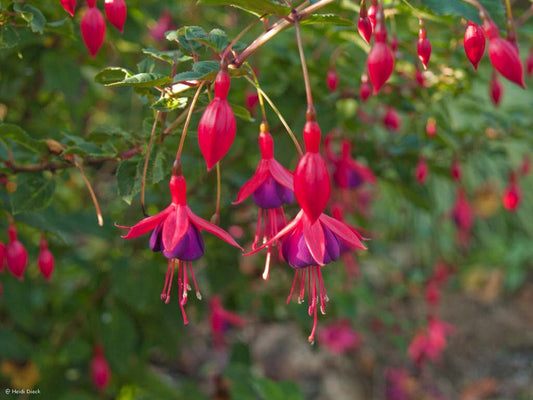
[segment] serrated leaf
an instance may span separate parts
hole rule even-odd
[[[204,79],[213,80],[218,72],[220,68],[219,62],[215,61],[201,61],[196,63],[192,67],[192,71],[188,71],[180,73],[175,75],[174,79],[174,83],[179,82],[190,80],[195,80]]]
[[[227,5],[242,9],[259,17],[266,14],[273,14],[279,16],[287,16],[291,11],[289,7],[280,5],[267,0],[199,0],[198,3],[208,5]]]
[[[46,19],[42,13],[39,9],[33,6],[26,3],[22,3],[16,2],[13,7],[14,10],[21,15],[21,16],[28,24],[32,32],[42,34],[46,23]]]
[[[153,73],[140,73],[125,78],[121,81],[106,85],[109,86],[130,86],[136,88],[148,88],[156,86],[160,86],[165,85],[172,82],[172,80],[169,76],[161,74]]]
[[[301,21],[301,25],[311,25],[318,24],[323,25],[346,26],[354,26],[355,24],[351,21],[347,19],[341,17],[335,14],[315,14]]]
[[[176,98],[172,97],[162,97],[153,104],[152,103],[152,108],[158,111],[167,112],[177,109],[184,108],[187,104],[187,98],[185,97]]]
[[[50,203],[55,190],[55,180],[45,178],[42,173],[27,173],[20,175],[17,179],[17,188],[11,195],[11,206],[13,214],[17,214],[26,211],[37,211],[46,208]]]
[[[149,47],[142,50],[143,54],[149,55],[154,58],[168,63],[172,65],[176,59],[179,62],[185,62],[193,59],[192,57],[187,55],[182,55],[179,51],[175,50],[169,51],[160,51],[155,49],[151,47]]]
[[[235,116],[236,117],[245,121],[249,122],[253,122],[254,120],[248,110],[244,107],[237,105],[230,104],[231,107]]]
[[[41,141],[37,141],[30,137],[23,129],[16,125],[12,124],[0,124],[0,138],[4,139],[8,139],[13,141],[19,144],[27,149],[31,151],[39,154],[47,152],[47,147],[45,143]]]
[[[184,34],[186,40],[190,40],[207,39],[207,35],[206,31],[202,28],[198,26],[188,26],[178,30],[179,35],[180,34]]]
[[[102,84],[107,85],[123,81],[126,77],[131,75],[131,72],[123,68],[117,67],[110,67],[102,70],[94,77],[95,82]]]
[[[141,188],[141,184],[140,180],[141,176],[138,175],[138,161],[132,160],[125,160],[120,163],[117,169],[116,177],[119,196],[129,205],[131,205],[132,200],[135,195],[140,192]]]

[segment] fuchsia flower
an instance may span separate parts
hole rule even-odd
[[[495,69],[511,82],[515,83],[525,89],[525,87],[522,64],[520,60],[517,48],[511,43],[500,36],[497,26],[490,20],[485,21],[484,29],[489,41],[489,57],[491,62]]]
[[[426,159],[420,155],[418,163],[415,169],[415,177],[417,181],[420,185],[423,185],[426,181],[428,177],[429,173],[429,168]]]
[[[266,242],[278,233],[286,224],[282,205],[293,203],[294,196],[293,174],[282,166],[274,157],[274,145],[272,137],[268,130],[268,125],[264,122],[260,125],[259,145],[261,152],[261,159],[255,172],[251,179],[245,183],[238,193],[237,200],[232,204],[239,204],[251,195],[254,201],[260,208],[257,224],[257,228],[253,245],[254,251],[261,244]],[[271,251],[271,246],[268,246],[263,279],[268,279]]]
[[[474,220],[472,207],[468,201],[466,193],[463,188],[459,188],[457,192],[456,199],[455,203],[451,211],[451,216],[458,230],[458,241],[464,245],[468,245],[469,241],[471,230],[473,226]]]
[[[234,313],[227,310],[223,307],[221,299],[217,296],[213,296],[210,301],[210,326],[213,339],[215,348],[223,348],[225,345],[224,334],[230,325],[237,327],[242,327],[246,324],[244,318]]]
[[[197,298],[201,299],[201,295],[198,289],[191,262],[202,257],[205,251],[204,242],[200,230],[205,230],[237,248],[242,249],[234,239],[226,231],[195,215],[187,205],[186,196],[186,181],[181,172],[181,167],[175,162],[169,185],[172,201],[169,206],[154,216],[145,218],[132,227],[117,226],[129,230],[123,239],[131,239],[152,231],[150,239],[150,248],[155,252],[160,251],[168,260],[168,267],[161,299],[168,303],[170,299],[170,294],[176,263],[178,267],[178,282],[180,297],[180,306],[185,324],[189,323],[184,308],[187,301],[189,286],[187,267],[190,271],[195,288]]]
[[[512,212],[516,211],[520,204],[522,195],[520,187],[515,173],[511,172],[510,176],[509,183],[504,193],[502,200],[503,205],[505,209]]]
[[[330,92],[333,93],[337,89],[339,81],[339,77],[337,73],[335,68],[332,66],[328,69],[326,80],[327,86]]]
[[[350,326],[350,322],[347,320],[341,320],[329,324],[320,330],[318,336],[318,341],[334,355],[339,355],[347,353],[347,352],[360,346],[362,342],[362,338],[360,334]]]
[[[252,254],[281,240],[283,258],[296,270],[294,279],[287,302],[290,300],[299,279],[299,290],[298,301],[303,303],[306,287],[306,278],[309,293],[308,300],[309,305],[308,314],[314,316],[313,328],[309,337],[309,342],[313,342],[317,324],[317,308],[324,314],[328,299],[322,277],[321,268],[328,263],[337,260],[342,252],[348,249],[365,248],[361,242],[361,237],[348,226],[340,221],[322,213],[329,199],[329,178],[325,162],[319,153],[320,138],[321,134],[320,129],[314,118],[313,113],[309,113],[307,122],[304,128],[304,139],[306,146],[306,152],[301,158],[296,168],[294,176],[294,183],[296,199],[302,208],[294,219],[273,237],[261,246],[247,254]]]
[[[255,109],[259,102],[259,97],[256,91],[248,91],[248,89],[245,93],[245,104],[247,109],[249,113],[253,116],[255,112]]]
[[[4,243],[0,242],[0,273],[3,273],[5,269],[6,259],[6,245],[5,247]]]
[[[104,18],[100,10],[93,3],[92,7],[88,2],[89,8],[84,13],[81,20],[80,27],[83,40],[92,57],[95,57],[104,40],[106,28]]]
[[[435,119],[433,118],[428,118],[426,125],[426,133],[429,137],[433,137],[436,135],[437,131],[437,124]]]
[[[206,162],[208,171],[221,160],[228,151],[234,140],[236,132],[236,120],[232,109],[227,101],[227,97],[230,87],[230,79],[227,68],[221,68],[216,77],[214,85],[214,99],[207,107],[200,120],[198,128],[198,138],[200,149]]]
[[[396,132],[400,130],[402,125],[402,121],[400,116],[396,110],[392,107],[390,105],[387,109],[385,114],[383,118],[383,123],[386,128],[394,132]]]
[[[431,54],[432,50],[430,41],[427,39],[427,35],[422,19],[420,19],[419,26],[419,38],[417,44],[417,51],[418,57],[422,63],[426,70]]]
[[[361,78],[361,84],[359,92],[360,97],[363,102],[366,102],[371,95],[372,93],[372,89],[369,83],[368,82],[368,74],[364,72]]]
[[[92,381],[96,388],[100,391],[104,391],[108,385],[111,377],[111,371],[107,361],[104,355],[103,347],[100,345],[94,346],[94,356],[91,362],[90,369]]]
[[[105,0],[104,8],[106,16],[109,22],[113,25],[122,33],[123,33],[124,26],[127,14],[127,9],[126,4],[124,0]]]
[[[361,0],[360,11],[358,22],[358,31],[362,38],[370,45],[370,40],[372,35],[373,29],[373,25],[368,15],[366,4],[365,0]],[[375,20],[375,13],[374,15],[374,22]]]
[[[485,36],[481,27],[469,21],[465,33],[463,43],[466,55],[469,60],[472,64],[475,69],[477,70],[480,61],[484,54],[485,48]]]
[[[369,168],[353,159],[351,156],[351,144],[347,139],[343,139],[341,143],[341,156],[339,157],[332,153],[331,146],[332,134],[327,134],[325,141],[325,150],[328,161],[332,163],[334,167],[333,178],[337,186],[342,189],[354,189],[359,187],[366,182],[372,184],[376,184],[376,179],[373,173]]]
[[[496,71],[493,71],[493,72],[490,84],[490,96],[493,103],[497,108],[500,104],[502,92],[502,87],[498,79],[498,77]]]
[[[447,343],[447,336],[455,332],[455,328],[450,324],[435,317],[428,317],[428,326],[414,337],[408,349],[408,355],[419,368],[428,360],[435,362],[439,360],[442,352],[445,348]]]
[[[49,281],[54,269],[55,260],[52,254],[48,248],[48,244],[43,234],[41,239],[40,246],[40,252],[38,258],[38,265],[41,272],[44,277]]]
[[[387,43],[387,31],[383,19],[383,13],[381,9],[377,15],[377,20],[374,32],[375,37],[375,41],[368,55],[367,64],[368,73],[374,89],[374,94],[377,94],[380,89],[390,77],[394,69],[394,55]]]
[[[25,248],[21,242],[17,238],[17,231],[15,226],[11,224],[8,228],[9,242],[6,248],[6,259],[7,267],[11,274],[20,280],[22,280],[25,269],[27,265],[27,252]]]
[[[372,29],[372,33],[375,30],[377,17],[378,9],[378,1],[376,0],[371,0],[371,4],[369,8],[368,9],[367,16],[370,21]]]
[[[461,166],[457,158],[454,158],[451,165],[450,172],[450,173],[452,177],[455,181],[460,181],[462,176],[462,171]]]
[[[76,5],[76,0],[60,0],[60,2],[63,8],[69,13],[71,17],[73,17]]]

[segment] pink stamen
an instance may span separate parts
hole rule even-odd
[[[168,304],[170,300],[170,293],[172,285],[173,278],[175,266],[175,259],[169,259],[169,262],[167,270],[163,292],[161,295],[161,299],[165,301],[165,304]]]
[[[298,303],[300,304],[304,301],[305,295],[305,287],[306,279],[305,270],[302,270],[300,280],[300,292],[298,298]]]
[[[194,272],[192,268],[192,264],[189,260],[188,266],[189,264],[189,269],[191,274],[195,289],[197,299],[200,300],[202,299],[202,296],[198,288]]]
[[[292,297],[294,289],[296,285],[298,276],[299,270],[296,270],[295,273],[294,278],[290,291],[289,295],[286,302],[287,302],[288,305]]]
[[[262,209],[259,209],[258,217],[257,221],[256,232],[254,237],[254,241],[252,245],[252,249],[255,250],[256,250],[259,245],[259,238],[261,235],[262,214]]]
[[[322,314],[323,314],[327,313],[325,312],[326,302],[329,301],[323,280],[321,272],[321,267],[317,266],[316,268],[317,278],[319,283],[320,305],[320,309]]]
[[[188,282],[188,278],[187,267],[186,262],[179,260],[180,265],[180,269],[183,275],[182,297],[180,302],[184,305],[187,303],[189,285]]]

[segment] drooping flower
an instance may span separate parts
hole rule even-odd
[[[367,62],[367,68],[373,88],[374,94],[377,94],[381,87],[384,85],[391,75],[394,69],[394,55],[387,43],[387,31],[383,19],[383,10],[378,11],[376,25],[374,31],[375,41],[368,55]]]
[[[360,11],[358,22],[358,31],[362,38],[370,45],[370,40],[372,35],[373,29],[373,25],[368,15],[368,13],[365,0],[361,0]]]
[[[329,67],[326,78],[326,83],[329,90],[332,94],[337,89],[339,81],[339,77],[337,72],[335,68],[332,66]]]
[[[339,355],[344,354],[351,350],[355,349],[360,346],[362,342],[362,338],[360,334],[350,326],[350,321],[344,319],[331,323],[319,330],[318,340],[328,351],[334,355]]]
[[[475,69],[477,70],[480,61],[484,54],[485,50],[485,36],[481,27],[469,21],[465,33],[463,43],[465,52],[469,60],[472,64]]]
[[[490,97],[493,103],[496,107],[498,107],[500,103],[502,94],[502,87],[498,79],[498,77],[495,71],[493,71],[493,72],[490,84]]]
[[[171,204],[156,215],[145,218],[132,227],[118,226],[124,229],[128,229],[128,233],[122,238],[131,239],[152,231],[150,239],[150,248],[155,252],[161,251],[164,256],[169,259],[165,282],[161,298],[167,304],[170,300],[170,294],[175,268],[178,267],[178,287],[180,298],[180,306],[185,324],[189,323],[184,308],[187,301],[189,286],[188,268],[191,274],[196,291],[197,298],[201,299],[192,267],[191,261],[201,258],[205,251],[204,242],[200,230],[205,230],[237,248],[242,249],[232,237],[227,232],[215,225],[195,215],[187,205],[186,196],[186,181],[181,172],[181,168],[178,162],[175,162],[172,175],[170,180]]]
[[[314,117],[308,116],[303,132],[306,148],[306,152],[300,159],[294,171],[294,190],[297,201],[312,222],[316,221],[325,209],[329,199],[331,190],[329,175],[325,161],[319,152],[321,133],[320,128]]]
[[[520,187],[515,173],[511,172],[510,176],[509,183],[506,189],[505,189],[502,201],[504,208],[512,212],[516,211],[520,204],[522,195]]]
[[[225,346],[224,334],[230,326],[241,327],[245,326],[245,319],[238,315],[225,309],[219,296],[213,296],[210,301],[210,313],[209,315],[211,332],[215,348],[221,349]]]
[[[80,25],[83,40],[92,57],[95,57],[104,40],[106,30],[104,17],[99,9],[94,6],[90,6],[84,13],[81,20]]]
[[[261,152],[261,159],[252,178],[243,185],[238,194],[237,199],[233,204],[239,204],[251,195],[254,201],[260,208],[258,215],[257,227],[253,247],[254,251],[261,244],[266,242],[285,226],[286,222],[282,206],[293,202],[294,198],[293,174],[283,167],[274,157],[274,145],[272,137],[268,130],[268,125],[264,122],[260,125],[259,145]],[[268,246],[263,280],[268,278],[271,255],[271,246]]]
[[[124,0],[105,0],[104,8],[106,16],[109,22],[113,25],[122,33],[123,33],[124,26],[127,14],[127,8],[126,4]]]
[[[371,25],[372,29],[373,32],[375,30],[377,17],[378,9],[378,1],[376,0],[371,0],[371,4],[369,8],[368,9],[367,15],[369,20],[370,20]]]
[[[450,324],[434,316],[430,316],[428,319],[428,326],[414,337],[408,349],[408,355],[417,366],[420,367],[428,360],[436,362],[440,359],[440,355],[447,345],[447,337],[455,331],[455,328]]]
[[[423,65],[426,70],[431,54],[432,50],[430,41],[427,38],[427,33],[421,18],[419,21],[419,38],[417,44],[417,51],[418,57]]]
[[[366,182],[373,184],[376,184],[376,179],[370,168],[358,162],[351,157],[351,143],[346,139],[342,140],[341,145],[341,156],[339,157],[332,152],[331,146],[332,134],[327,134],[325,141],[325,150],[328,161],[333,164],[334,168],[333,177],[335,184],[342,189],[354,189],[359,187]]]
[[[227,100],[227,96],[230,88],[230,79],[227,68],[221,68],[216,77],[214,87],[214,99],[207,107],[200,120],[198,128],[198,138],[200,149],[206,162],[208,171],[221,160],[229,150],[234,140],[236,132],[236,120],[232,109]]]
[[[38,265],[40,270],[42,274],[46,279],[46,280],[50,280],[51,274],[53,273],[55,260],[52,254],[48,248],[48,244],[43,234],[41,239],[40,246],[40,252],[38,258]]]
[[[427,178],[429,174],[429,168],[426,159],[420,155],[418,163],[415,169],[415,177],[417,181],[420,185],[423,185],[427,179]]]
[[[386,110],[385,114],[383,118],[383,123],[386,128],[394,132],[396,132],[400,130],[402,125],[402,121],[400,116],[396,110],[393,107],[389,106]]]
[[[520,60],[518,51],[511,43],[500,36],[497,26],[491,21],[486,21],[484,26],[485,32],[489,41],[489,57],[492,64],[497,71],[510,81],[524,88],[525,87],[522,64]]]
[[[3,242],[0,242],[0,273],[3,273],[5,269],[6,259],[6,247]]]
[[[71,17],[73,17],[76,5],[76,0],[60,0],[60,2],[63,8],[69,13]]]
[[[90,370],[92,381],[96,388],[100,391],[104,391],[109,384],[111,377],[111,371],[108,363],[104,355],[104,351],[102,345],[96,345],[94,348],[94,355],[91,361]]]
[[[8,228],[9,242],[6,249],[6,259],[7,267],[11,274],[20,280],[22,280],[25,269],[27,265],[27,252],[25,248],[21,242],[17,238],[17,231],[15,226],[12,223]]]
[[[437,124],[435,118],[431,117],[429,118],[428,119],[426,125],[426,133],[429,137],[433,137],[436,135],[437,131]]]

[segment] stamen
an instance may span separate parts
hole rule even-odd
[[[161,297],[161,300],[165,300],[167,296],[166,293],[166,291],[170,274],[172,260],[170,259],[169,258],[168,263],[167,271],[166,273],[164,287],[160,297]]]
[[[189,286],[188,281],[188,276],[187,271],[186,262],[179,260],[183,276],[182,297],[181,302],[184,306],[187,303],[187,299],[188,293],[187,291]]]
[[[306,277],[306,273],[305,275],[306,269],[302,270],[300,280],[300,292],[298,298],[298,302],[299,304],[303,303],[305,296],[305,289]]]
[[[162,293],[161,298],[161,299],[165,301],[165,304],[168,304],[170,300],[170,293],[172,285],[173,278],[175,267],[176,260],[174,259],[170,259],[166,277],[165,282],[164,293]]]
[[[263,217],[263,234],[262,243],[265,244],[271,236],[269,236],[269,222],[268,211],[270,211],[266,209],[259,211],[262,212],[264,214]]]
[[[290,291],[289,295],[286,302],[289,304],[290,300],[292,297],[294,289],[296,285],[299,271],[297,269],[295,272],[294,278]]]
[[[264,271],[262,275],[262,279],[266,281],[267,279],[268,281],[270,267],[271,253],[271,246],[268,246],[267,249],[267,253],[265,262],[265,266]]]
[[[254,238],[254,241],[252,245],[252,249],[255,250],[257,249],[259,242],[259,238],[261,235],[262,210],[260,209],[259,209],[257,222],[256,231]]]
[[[326,305],[325,303],[330,300],[329,299],[326,292],[321,272],[321,267],[317,265],[316,270],[317,278],[319,282],[320,302],[320,309],[322,314],[326,314],[325,309]]]
[[[189,269],[192,277],[193,283],[195,288],[196,296],[198,300],[202,300],[202,296],[198,288],[194,272],[192,268],[192,264],[189,260],[188,266],[189,264]]]

